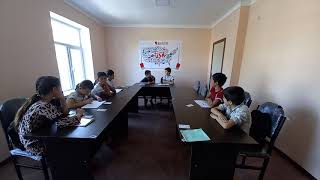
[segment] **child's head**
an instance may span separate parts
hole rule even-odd
[[[114,71],[110,69],[109,69],[106,74],[107,74],[108,81],[109,79],[110,81],[114,79]]]
[[[166,68],[165,69],[165,73],[168,77],[171,73],[171,69],[172,68],[168,67]]]
[[[227,79],[226,75],[222,73],[216,73],[212,75],[212,84],[215,88],[217,86],[222,87],[225,83]]]
[[[89,80],[85,80],[83,81],[77,85],[77,89],[76,87],[77,92],[81,94],[82,95],[90,95],[91,90],[95,87],[94,86],[93,83]]]
[[[106,83],[107,79],[107,74],[104,72],[98,72],[97,74],[98,78],[98,82],[101,84],[106,84],[107,82]]]
[[[146,70],[145,72],[145,76],[148,77],[152,76],[151,75],[151,71],[150,70]]]
[[[49,95],[52,95],[53,98],[57,98],[63,95],[62,89],[61,86],[60,81],[58,78],[51,76],[41,76],[41,77],[37,79],[36,84],[36,89],[37,95],[41,96],[42,97]]]
[[[245,98],[244,89],[238,86],[231,86],[233,87],[229,87],[223,90],[225,100],[224,100],[227,104],[236,106],[242,104]]]

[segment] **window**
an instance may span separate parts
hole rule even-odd
[[[94,80],[92,57],[89,29],[79,24],[52,12],[50,12],[52,30],[57,61],[61,83],[63,91],[66,92],[74,90],[77,84],[86,79]]]

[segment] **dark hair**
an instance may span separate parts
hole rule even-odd
[[[242,88],[238,86],[231,86],[233,87],[229,87],[223,90],[224,96],[227,100],[232,102],[232,103],[236,105],[240,105],[245,99],[245,96],[243,88]]]
[[[146,70],[145,73],[145,75],[151,74],[151,71],[150,70]]]
[[[98,72],[97,75],[98,78],[103,77],[107,77],[107,74],[104,72]]]
[[[169,72],[170,73],[171,73],[171,69],[172,68],[168,67],[164,69]]]
[[[40,100],[42,96],[45,96],[52,92],[53,87],[57,87],[61,86],[60,81],[58,78],[51,76],[41,76],[41,77],[37,79],[35,86],[36,86],[36,93],[23,104],[16,114],[14,121],[15,128],[17,129],[20,121],[21,121],[22,117],[31,105]]]
[[[212,75],[212,77],[213,81],[218,83],[218,84],[221,88],[225,83],[227,79],[226,75],[222,73],[216,73]]]
[[[110,69],[109,69],[106,74],[107,76],[108,77],[112,77],[110,76],[114,75],[114,71]]]
[[[95,87],[94,86],[93,83],[89,80],[85,80],[83,81],[76,86],[76,90],[80,88],[87,88],[91,90]]]

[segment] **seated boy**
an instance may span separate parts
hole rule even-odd
[[[96,84],[91,92],[92,94],[100,97],[104,100],[111,96],[115,95],[114,94],[110,89],[108,84],[107,83],[107,74],[104,72],[98,72],[98,83]]]
[[[223,103],[223,89],[222,87],[225,83],[227,79],[226,75],[222,73],[216,73],[212,75],[212,77],[210,85],[211,88],[210,91],[207,96],[206,99],[210,107],[215,107],[222,103]]]
[[[145,72],[145,76],[141,81],[141,82],[149,84],[154,84],[155,82],[155,77],[152,75],[150,70],[146,70]]]
[[[155,82],[155,77],[152,75],[150,70],[146,70],[145,73],[145,77],[140,81],[143,83],[150,84],[154,84]],[[146,108],[148,101],[148,100],[146,96],[144,94],[144,102]],[[154,103],[153,104],[153,99],[155,99],[155,97],[156,96],[152,95],[151,96],[150,102],[152,106]]]
[[[93,83],[89,80],[85,80],[83,81],[77,85],[75,92],[74,92],[67,96],[67,100],[66,100],[68,108],[71,109],[81,108],[83,106],[87,104],[89,104],[95,99],[101,101],[101,99],[99,96],[93,95],[91,94],[91,90],[94,88]]]
[[[115,86],[112,80],[114,79],[114,71],[110,69],[109,69],[106,74],[107,74],[107,83],[109,86],[110,90],[114,93],[116,93]]]
[[[164,84],[174,84],[174,78],[175,77],[171,76],[171,69],[172,68],[169,67],[165,68],[165,76],[161,78],[161,83]]]
[[[224,129],[228,129],[232,127],[237,126],[241,128],[242,130],[248,134],[250,129],[251,123],[251,115],[247,106],[243,104],[244,98],[244,91],[241,87],[235,86],[232,87],[228,87],[223,91],[224,95],[224,104],[222,104],[217,107],[211,109],[212,114],[210,116],[216,120]]]

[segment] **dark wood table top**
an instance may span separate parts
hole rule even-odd
[[[124,89],[120,92],[106,101],[112,101],[112,105],[101,105],[98,109],[107,109],[107,111],[99,112],[95,109],[86,109],[86,113],[92,114],[94,117],[94,121],[90,124],[85,127],[74,127],[58,128],[54,125],[47,129],[43,129],[35,132],[31,134],[26,135],[26,138],[45,139],[52,139],[50,140],[57,139],[55,140],[64,139],[68,139],[73,140],[71,139],[84,140],[92,140],[97,139],[108,126],[115,118],[124,108],[129,102],[138,92],[142,87],[138,85],[135,85],[128,88]]]
[[[137,95],[141,88],[145,87],[156,88],[165,87],[170,88],[175,117],[177,125],[180,124],[189,124],[193,128],[202,128],[211,140],[207,143],[223,143],[246,144],[256,144],[258,143],[245,133],[239,128],[235,128],[228,130],[223,129],[215,120],[210,117],[210,110],[201,108],[193,101],[196,99],[201,99],[191,88],[177,87],[173,85],[168,86],[164,86],[156,84],[149,84],[145,85],[141,83],[138,83],[128,88],[124,89],[116,95],[108,100],[112,102],[112,105],[103,105],[98,108],[105,108],[108,110],[104,112],[98,112],[94,108],[86,111],[93,115],[95,120],[92,123],[85,127],[77,127],[57,128],[56,126],[52,126],[48,129],[43,129],[28,135],[25,137],[46,140],[62,140],[60,139],[69,140],[93,140],[99,137],[102,133],[116,117],[123,110],[133,97]],[[194,107],[186,107],[187,104],[194,104]]]
[[[204,98],[200,96],[189,87],[188,88],[180,87],[170,87],[171,91],[173,107],[177,125],[180,124],[185,124],[190,125],[191,129],[202,128],[204,132],[208,135],[211,140],[205,143],[226,143],[231,144],[259,144],[255,140],[248,135],[239,128],[237,127],[227,130],[223,129],[219,123],[214,119],[210,118],[210,109],[201,108],[201,107],[193,101],[196,99],[203,100]],[[193,104],[193,107],[187,107],[188,104]]]

